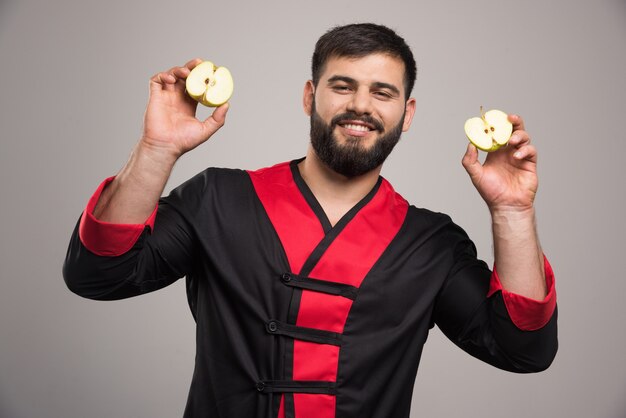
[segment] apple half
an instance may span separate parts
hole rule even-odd
[[[466,134],[470,142],[483,151],[490,152],[494,151],[505,145],[508,141],[512,133],[512,124],[508,119],[508,115],[504,112],[495,109],[484,113],[481,105],[481,117],[476,117],[468,119],[465,123],[464,128]]]
[[[230,98],[233,92],[234,85],[232,76],[229,70],[225,67],[218,67],[209,61],[204,61],[192,69],[186,80],[186,88],[187,92],[192,98],[206,106],[211,107],[219,106],[227,102]]]

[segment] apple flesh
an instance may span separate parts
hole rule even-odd
[[[234,83],[230,71],[225,67],[218,67],[209,61],[204,61],[192,69],[186,80],[186,88],[187,92],[192,98],[206,106],[211,107],[219,106],[227,102],[230,98],[233,92]]]
[[[512,125],[506,113],[496,109],[483,113],[481,105],[481,117],[476,117],[468,119],[465,123],[464,130],[470,142],[483,151],[490,152],[494,151],[505,145],[508,141],[512,133]]]

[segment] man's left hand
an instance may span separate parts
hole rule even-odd
[[[537,162],[537,152],[534,146],[530,144],[530,138],[524,127],[524,123],[521,117],[517,115],[508,115],[509,120],[513,125],[513,131],[507,145],[496,151],[488,153],[483,165],[478,160],[478,149],[470,143],[464,156],[462,162],[474,185],[492,212],[499,210],[512,211],[524,211],[532,208],[538,185],[538,180],[536,168]]]

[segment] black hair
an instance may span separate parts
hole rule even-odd
[[[332,28],[319,38],[316,44],[312,59],[312,81],[316,87],[324,70],[325,65],[330,58],[341,57],[352,57],[357,58],[376,53],[383,53],[400,59],[404,62],[405,71],[404,78],[405,98],[409,97],[414,85],[417,73],[416,62],[410,49],[403,38],[394,31],[386,26],[370,23],[357,23]]]

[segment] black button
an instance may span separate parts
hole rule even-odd
[[[287,282],[286,283],[291,281],[291,275],[289,273],[285,273],[281,275],[281,278],[283,282]]]
[[[267,327],[268,331],[272,332],[272,333],[277,331],[278,327],[276,322],[274,321],[270,321],[267,325]]]
[[[256,388],[259,392],[263,392],[265,390],[265,386],[264,382],[260,381],[256,383]]]

